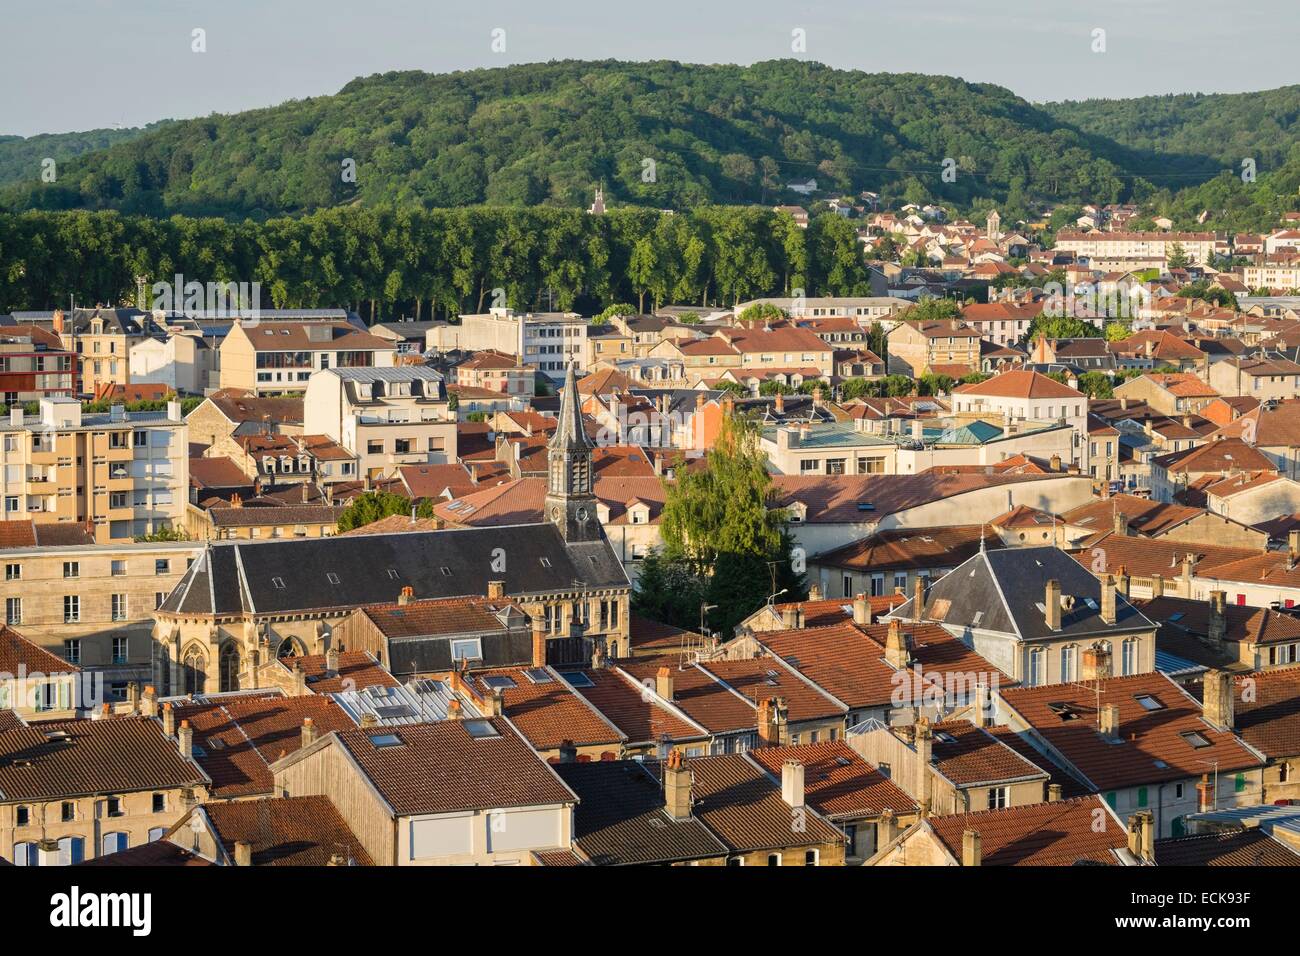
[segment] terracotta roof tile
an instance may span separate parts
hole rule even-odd
[[[1258,829],[1239,832],[1219,832],[1157,840],[1154,847],[1156,862],[1158,866],[1214,866],[1253,867],[1300,866],[1300,853]]]
[[[1025,865],[1036,866],[1069,866],[1081,860],[1114,865],[1119,863],[1116,851],[1127,849],[1127,831],[1096,795],[1082,798],[948,816],[931,817],[926,823],[940,841],[957,860],[961,859],[964,830],[976,830],[981,836],[981,864],[985,866]],[[1094,826],[1097,819],[1105,820],[1105,827],[1098,832]]]
[[[356,865],[367,866],[375,865],[368,853],[329,798],[317,795],[247,801],[218,802],[205,805],[202,810],[212,822],[226,852],[233,857],[237,841],[251,844],[252,866],[326,866],[335,854],[343,854]]]
[[[716,836],[736,852],[843,843],[843,836],[815,812],[807,814],[804,828],[800,831],[791,826],[791,808],[782,799],[779,786],[773,783],[762,769],[741,753],[690,759],[688,765],[694,774],[695,813]]]
[[[707,731],[683,718],[659,701],[655,696],[645,693],[643,685],[630,680],[625,674],[609,668],[583,670],[592,686],[578,686],[573,688],[627,737],[629,744],[638,744],[700,740],[708,736]]]
[[[8,626],[0,625],[0,673],[11,675],[44,673],[45,674],[78,673],[80,668],[42,648]]]
[[[486,704],[493,695],[489,681],[495,678],[508,678],[515,686],[503,688],[503,712],[536,751],[554,750],[567,740],[579,747],[606,745],[616,750],[627,738],[553,670],[542,668],[550,680],[538,683],[527,674],[532,668],[506,667],[471,672],[463,678],[479,701]]]
[[[842,741],[834,741],[781,747],[762,747],[748,751],[749,756],[770,774],[779,779],[785,762],[792,759],[803,764],[805,772],[805,801],[818,812],[833,819],[875,815],[886,809],[899,813],[914,813],[918,806],[907,794]]]

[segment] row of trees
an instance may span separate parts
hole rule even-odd
[[[398,315],[434,317],[501,306],[595,311],[609,301],[635,302],[640,309],[669,302],[730,306],[747,298],[805,290],[808,295],[868,295],[868,273],[852,223],[832,214],[817,217],[803,230],[788,216],[757,207],[706,206],[678,214],[629,208],[600,216],[553,208],[373,209],[353,206],[261,222],[175,216],[168,219],[85,211],[0,214],[0,311],[55,307],[75,296],[79,304],[135,304],[140,283],[171,282],[176,274],[201,282],[260,282],[263,307],[350,306],[373,320]]]

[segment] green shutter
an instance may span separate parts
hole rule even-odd
[[[1235,792],[1243,792],[1246,788],[1246,775],[1243,773],[1238,773],[1235,778]]]
[[[1148,791],[1146,787],[1139,787],[1137,792],[1138,808],[1146,808],[1148,804]]]
[[[1117,809],[1117,796],[1115,792],[1110,792],[1105,795],[1105,799],[1107,803],[1112,809],[1112,810]]]

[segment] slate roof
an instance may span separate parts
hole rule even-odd
[[[579,797],[574,820],[574,840],[582,855],[594,865],[661,864],[726,856],[729,850],[695,815],[679,820],[667,815],[657,763],[645,764],[633,761],[556,764],[555,771]]]
[[[927,592],[923,618],[956,628],[974,627],[1013,635],[1022,641],[1061,637],[1101,636],[1151,629],[1156,626],[1120,595],[1116,595],[1116,623],[1107,625],[1100,617],[1101,582],[1069,554],[1053,546],[986,551],[976,555],[934,583]],[[1060,582],[1062,595],[1075,597],[1074,609],[1061,611],[1061,629],[1049,630],[1042,607],[1046,584],[1051,578]],[[912,616],[913,598],[891,613],[906,620]]]
[[[391,602],[405,585],[413,588],[416,599],[485,595],[489,580],[503,580],[510,595],[573,590],[575,580],[589,587],[628,588],[627,576],[606,540],[567,544],[554,524],[538,524],[379,535],[213,543],[201,554],[160,608],[161,613],[216,615],[264,614],[337,608],[343,609]],[[505,556],[505,571],[491,570]]]

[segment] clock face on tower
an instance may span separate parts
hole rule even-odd
[[[579,507],[576,512],[576,516],[579,521],[586,521],[588,516],[587,508],[583,507]]]

